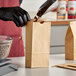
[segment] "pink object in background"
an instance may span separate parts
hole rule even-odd
[[[24,46],[22,38],[22,31],[21,27],[17,27],[14,23],[13,21],[4,21],[0,20],[0,35],[12,36],[11,37],[13,38],[13,42],[11,47],[11,51],[10,52],[9,57],[19,57],[24,56]]]
[[[19,0],[0,0],[0,7],[12,7],[19,6]]]

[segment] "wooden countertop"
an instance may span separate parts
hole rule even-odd
[[[51,21],[53,27],[53,25],[67,25],[72,21],[76,21],[76,20],[54,20],[56,21]]]
[[[76,19],[70,19],[62,20],[58,20],[54,19],[56,20],[48,19],[44,19],[42,18],[38,20],[39,22],[42,21],[46,21],[51,22],[52,26],[56,25],[54,26],[59,25],[68,25],[70,22],[75,21],[76,21]],[[33,21],[35,20],[33,19],[32,19]]]
[[[76,21],[76,19],[69,19],[63,20],[59,20],[53,19],[55,20],[49,19],[41,19],[39,20],[50,21],[53,27],[54,24],[55,26],[58,25],[68,25],[70,22],[75,21]]]
[[[67,25],[72,21],[51,21],[53,27],[53,25]]]

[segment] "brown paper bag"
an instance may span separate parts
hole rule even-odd
[[[49,59],[50,45],[50,36],[51,26],[51,22],[47,22],[47,21],[43,23],[38,22],[40,21],[36,22],[35,22],[31,20],[31,21],[28,22],[26,26],[26,50],[25,54],[26,52],[25,56],[26,54],[25,58],[26,57],[25,61],[26,63],[25,64],[27,68],[31,68],[44,67],[48,67],[49,65]]]
[[[65,40],[65,59],[68,60],[76,60],[76,21],[72,21],[74,22],[70,22],[66,35]]]

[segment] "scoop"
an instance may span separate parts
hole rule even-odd
[[[42,4],[39,9],[36,16],[40,17],[45,14],[51,11],[52,11],[58,7],[58,0],[48,0]]]

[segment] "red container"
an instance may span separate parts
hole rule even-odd
[[[68,0],[68,19],[76,19],[76,0]]]

